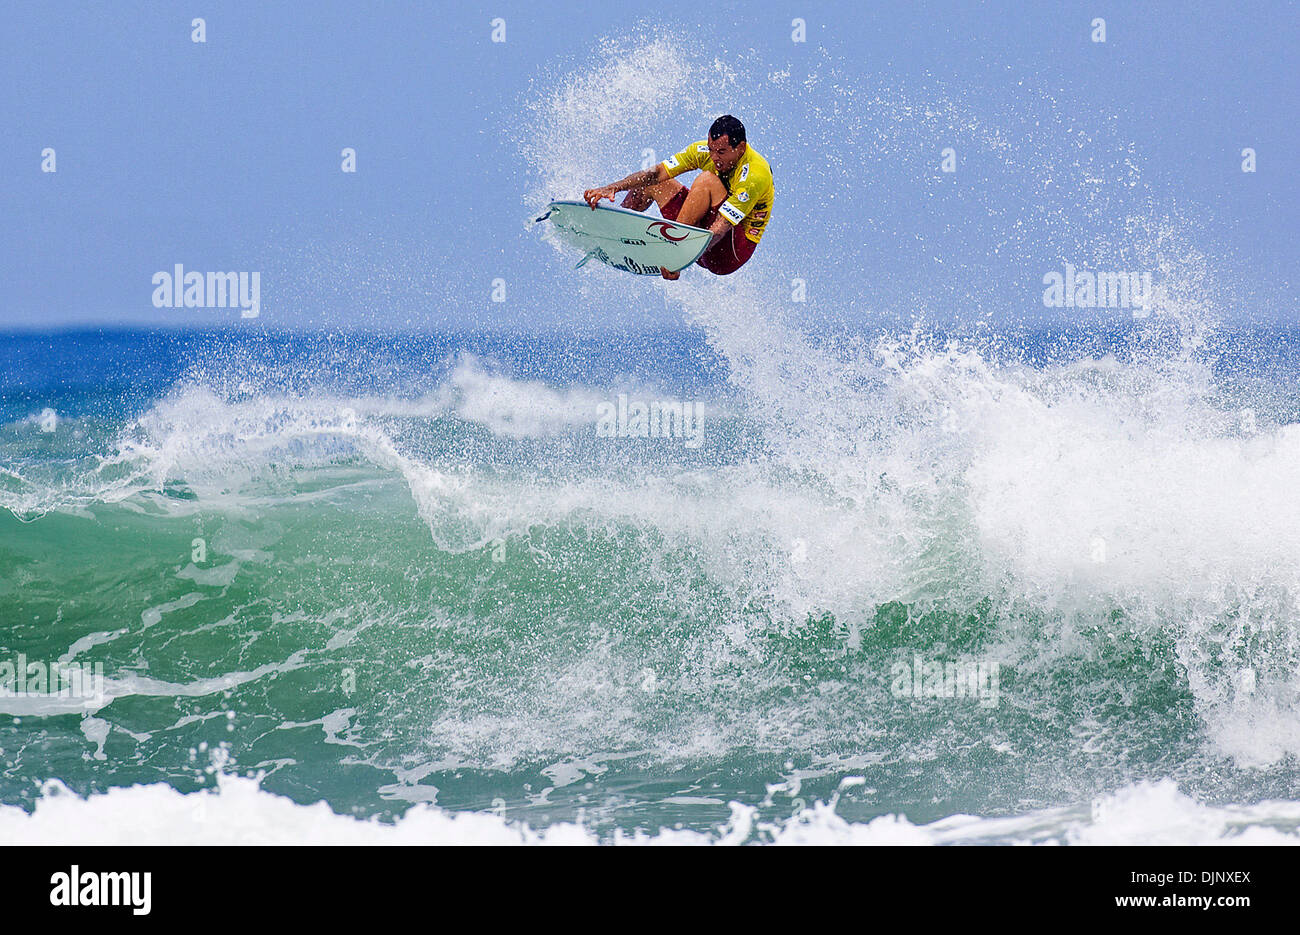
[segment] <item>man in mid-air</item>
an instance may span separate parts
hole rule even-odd
[[[654,201],[665,219],[709,229],[713,237],[696,264],[720,276],[735,272],[751,257],[770,218],[774,189],[769,163],[748,144],[744,125],[733,115],[723,115],[712,123],[707,140],[700,140],[651,169],[633,173],[618,182],[584,191],[583,198],[594,209],[605,197],[614,202],[617,192],[628,191],[621,206],[644,212]],[[674,180],[676,176],[691,170],[701,170],[689,188]],[[681,273],[660,269],[664,279],[677,280]]]

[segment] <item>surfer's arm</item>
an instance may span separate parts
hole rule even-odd
[[[594,209],[601,199],[607,198],[613,202],[618,192],[642,188],[666,181],[670,178],[662,163],[653,168],[632,173],[623,179],[608,185],[584,191],[583,197]]]
[[[712,236],[706,250],[711,248],[727,235],[734,225],[724,217],[718,216],[710,226],[709,230]]]

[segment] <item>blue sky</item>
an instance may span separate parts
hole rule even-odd
[[[632,43],[654,31],[737,70],[743,94],[701,86],[700,103],[742,113],[755,146],[772,161],[779,199],[753,275],[811,281],[808,315],[851,322],[916,313],[957,320],[1032,316],[1041,274],[1068,260],[1104,262],[1123,217],[1137,207],[1172,224],[1199,251],[1213,258],[1233,315],[1290,319],[1297,257],[1297,6],[1293,3],[899,3],[753,3],[665,10],[653,27],[628,18],[625,5],[506,3],[456,5],[250,2],[70,4],[9,2],[0,34],[0,120],[5,128],[0,198],[6,221],[0,263],[0,326],[25,328],[84,324],[249,327],[230,309],[154,309],[150,276],[181,262],[190,270],[262,270],[262,327],[539,330],[672,324],[678,316],[656,285],[627,277],[623,301],[574,294],[579,273],[525,227],[537,170],[522,153],[539,100],[607,59],[602,40]],[[643,146],[665,153],[703,135],[703,115],[678,101],[655,117],[651,134],[597,128],[571,144],[611,178],[638,167]],[[957,102],[955,125],[873,126],[880,104],[834,116],[847,81],[861,99]],[[1141,184],[1099,202],[1080,187],[1077,153],[1113,175],[1135,165]],[[955,177],[938,175],[938,150],[952,142],[961,162]],[[358,172],[340,172],[341,148],[357,149]],[[1107,43],[1088,41],[1094,17],[1106,18]],[[207,43],[191,42],[192,17],[206,19]],[[511,300],[491,302],[492,279],[506,280]],[[1239,168],[1244,146],[1258,152],[1256,174]],[[40,172],[43,148],[56,149],[57,173]],[[790,39],[795,16],[807,21],[807,42]],[[506,42],[490,41],[495,17],[506,20]],[[1134,251],[1119,248],[1114,268],[1132,267]],[[781,71],[791,75],[779,93],[763,83]],[[1009,247],[999,231],[1019,231]]]

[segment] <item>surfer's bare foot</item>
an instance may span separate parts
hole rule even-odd
[[[653,203],[653,199],[643,190],[630,190],[623,200],[622,207],[639,212],[644,211]]]
[[[661,267],[661,275],[666,280],[674,281],[680,279],[680,271],[676,272],[671,272]]]

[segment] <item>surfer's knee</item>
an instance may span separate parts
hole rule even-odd
[[[707,170],[702,170],[691,185],[692,190],[698,187],[709,193],[711,203],[715,205],[726,199],[727,195],[726,186],[716,174]]]
[[[725,191],[725,186],[721,179],[714,173],[708,170],[702,170],[693,182],[691,187],[702,186],[709,189],[720,189]]]

